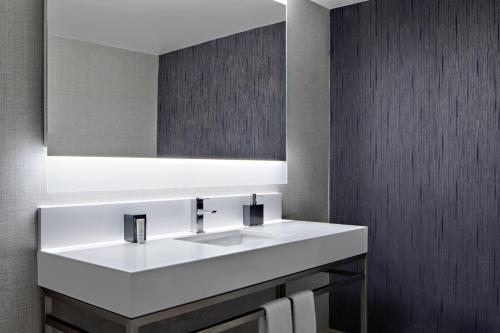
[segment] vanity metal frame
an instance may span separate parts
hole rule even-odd
[[[86,331],[55,316],[52,312],[52,300],[68,304],[80,310],[92,313],[96,315],[124,326],[127,333],[138,333],[141,327],[164,320],[169,319],[241,297],[272,288],[276,289],[276,299],[287,295],[286,283],[318,273],[327,273],[331,276],[337,276],[341,278],[324,286],[313,290],[314,296],[329,293],[340,287],[357,282],[361,282],[360,291],[360,328],[362,333],[367,333],[367,254],[362,254],[357,256],[338,261],[261,283],[185,304],[135,318],[129,318],[92,305],[47,289],[43,288],[44,332],[52,333],[54,329],[67,333],[85,333]],[[265,316],[264,310],[259,308],[254,310],[198,330],[193,331],[199,333],[215,333],[222,332],[259,319]],[[348,271],[339,269],[340,266],[357,262],[362,264],[359,272]]]

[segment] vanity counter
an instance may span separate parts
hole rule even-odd
[[[215,245],[180,239],[194,234],[188,233],[158,236],[142,244],[119,242],[44,250],[38,252],[38,285],[127,317],[132,318],[259,283],[365,253],[367,252],[367,227],[298,221],[278,220],[260,226],[237,229],[277,236],[258,241],[228,246]],[[212,233],[219,230],[207,230],[208,237]]]

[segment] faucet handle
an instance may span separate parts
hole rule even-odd
[[[205,214],[213,214],[217,213],[217,210],[207,209],[197,209],[196,215],[201,216]]]

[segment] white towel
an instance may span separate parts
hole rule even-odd
[[[292,323],[291,304],[290,300],[287,298],[282,298],[267,303],[262,306],[265,312],[265,318],[259,318],[259,333],[293,333]]]
[[[315,310],[314,295],[311,290],[299,292],[289,296],[289,297],[292,302],[293,330],[294,333],[311,333],[316,332],[316,315]]]

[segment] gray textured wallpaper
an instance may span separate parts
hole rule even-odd
[[[296,219],[327,222],[329,205],[329,188],[328,181],[329,177],[330,127],[330,94],[329,87],[330,75],[329,71],[330,67],[329,47],[330,25],[329,10],[309,0],[290,0],[287,4],[287,64],[288,68],[287,89],[287,139],[288,185],[284,191],[284,208],[287,218]]]
[[[157,148],[159,157],[226,158],[243,159],[286,160],[286,111],[285,107],[286,55],[285,22],[272,25],[240,33],[169,53],[160,56],[158,92],[158,137]]]
[[[24,333],[39,332],[41,328],[41,301],[36,281],[36,209],[38,202],[44,191],[44,164],[42,144],[43,120],[43,1],[27,1],[0,0],[0,332],[11,333]]]
[[[372,0],[362,4],[332,11],[331,20],[332,66],[331,207],[331,218],[335,222],[369,225],[369,332],[416,332],[500,332],[500,42],[500,0]],[[356,332],[356,309],[348,307],[359,297],[354,294],[336,293],[332,315],[346,332]]]
[[[78,156],[156,157],[157,95],[158,56],[142,53],[71,39],[51,35],[48,39],[48,96],[47,100],[48,126],[48,155]]]
[[[283,189],[283,218],[308,221],[327,222],[329,209],[329,146],[330,126],[329,55],[330,17],[327,9],[309,0],[287,0],[287,152],[288,184]],[[327,274],[319,274],[310,278],[290,286],[290,290],[309,289],[329,283]],[[325,329],[328,325],[328,295],[317,298],[318,328]]]

